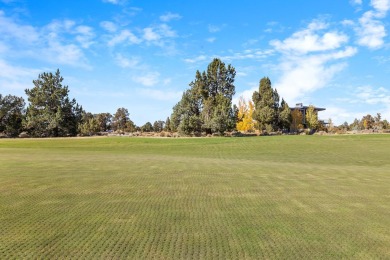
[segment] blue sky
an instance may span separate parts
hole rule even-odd
[[[322,119],[330,118],[338,124],[358,118],[368,113],[375,115],[379,111],[384,118],[390,119],[390,39],[388,35],[389,23],[390,0],[289,0],[269,1],[247,0],[236,1],[216,0],[179,1],[103,0],[64,1],[44,0],[0,0],[0,93],[24,96],[24,89],[33,87],[32,81],[42,72],[54,72],[58,67],[71,94],[86,110],[93,113],[106,112],[115,113],[117,108],[124,107],[129,110],[131,119],[138,125],[164,119],[171,114],[172,108],[180,99],[183,92],[194,78],[196,70],[204,71],[215,56],[237,68],[235,103],[241,95],[249,99],[262,77],[268,76],[279,93],[292,107],[298,102],[324,107],[326,111],[319,113]]]

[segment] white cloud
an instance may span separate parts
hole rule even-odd
[[[327,32],[321,35],[318,32],[328,27],[328,25],[324,23],[315,21],[310,24],[306,29],[296,32],[290,37],[282,41],[278,40],[274,40],[269,43],[277,50],[283,52],[298,52],[304,54],[311,52],[320,51],[333,50],[338,48],[348,41],[348,37],[344,34],[335,31],[333,32]]]
[[[113,22],[107,21],[102,21],[100,24],[101,27],[107,31],[113,33],[117,31],[117,26]]]
[[[232,100],[232,103],[238,106],[240,97],[243,97],[246,101],[251,100],[252,102],[252,98],[254,91],[258,91],[259,89],[258,84],[257,86],[255,82],[252,87],[249,89],[243,91],[239,93],[236,93]]]
[[[371,6],[375,9],[365,12],[359,20],[359,26],[355,28],[358,38],[357,42],[359,45],[367,47],[371,49],[376,49],[380,48],[384,46],[384,39],[387,35],[386,31],[385,26],[381,20],[386,17],[387,13],[390,9],[390,0],[371,0]]]
[[[134,76],[132,79],[133,81],[141,84],[145,86],[150,87],[156,85],[159,81],[160,73],[156,72],[147,72],[146,74],[138,76]]]
[[[385,15],[385,14],[390,8],[390,0],[371,0],[371,4],[377,12],[378,11],[381,15]]]
[[[103,0],[104,3],[109,3],[117,5],[121,3],[121,1],[119,0]]]
[[[199,55],[201,56],[198,56],[194,58],[190,59],[191,58],[184,59],[185,62],[190,63],[194,63],[202,61],[205,61],[207,58],[207,56],[203,55]]]
[[[77,26],[75,29],[74,33],[77,34],[76,39],[81,45],[84,48],[88,48],[94,43],[93,41],[93,37],[94,39],[95,35],[92,28],[87,26],[83,26],[83,25],[81,26]]]
[[[382,87],[376,88],[376,89],[371,86],[365,86],[361,87],[358,87],[356,90],[355,97],[360,101],[358,102],[363,103],[371,105],[376,105],[380,104],[385,105],[390,105],[390,91],[387,89]]]
[[[290,103],[294,103],[307,94],[319,89],[327,86],[331,82],[335,75],[344,69],[348,64],[341,62],[337,62],[337,60],[350,57],[356,54],[357,49],[352,47],[348,47],[344,50],[316,55],[297,56],[287,57],[279,65],[279,69],[282,74],[281,76],[274,85],[277,89],[282,97],[283,97]]]
[[[350,0],[350,3],[356,5],[362,5],[362,0]]]
[[[108,43],[109,46],[115,46],[115,45],[123,43],[128,44],[138,44],[142,42],[142,40],[140,39],[129,30],[122,30],[119,34],[115,35]]]
[[[359,20],[360,27],[356,29],[358,37],[359,37],[358,42],[359,45],[368,47],[369,48],[374,49],[382,47],[384,43],[384,38],[386,35],[386,31],[384,26],[382,22],[376,19],[375,20],[376,14],[372,11],[366,11],[363,15]]]
[[[134,57],[130,58],[127,58],[120,54],[117,54],[115,58],[116,63],[121,67],[124,68],[135,68],[139,65],[140,61],[139,58]]]
[[[344,122],[348,122],[351,123],[354,118],[360,118],[364,115],[361,113],[355,113],[357,112],[352,113],[347,110],[347,109],[335,106],[328,106],[325,111],[323,111],[319,114],[319,118],[322,120],[328,121],[328,119],[331,119],[334,125],[340,125],[344,123]]]
[[[143,29],[144,34],[143,37],[146,41],[156,41],[160,39],[162,37],[154,31],[153,28],[148,27]]]
[[[344,45],[348,42],[348,38],[345,34],[329,29],[329,24],[317,20],[310,23],[305,29],[295,32],[288,38],[284,40],[274,40],[269,43],[282,55],[281,60],[276,69],[281,75],[274,84],[281,96],[289,103],[294,103],[301,100],[306,95],[324,87],[331,83],[334,77],[345,68],[348,64],[340,60],[354,56],[357,52],[357,48]]]
[[[6,17],[3,11],[0,10],[0,35],[5,38],[7,39],[11,38],[10,40],[14,39],[18,41],[22,41],[26,43],[27,44],[33,44],[39,41],[39,32],[33,27],[29,25],[21,25],[16,23],[11,19]]]
[[[257,60],[261,60],[272,55],[273,55],[274,51],[272,50],[266,50],[252,49],[248,49],[241,52],[233,52],[229,55],[221,56],[220,58],[223,60],[228,61],[239,60],[250,59]]]
[[[77,67],[81,67],[87,69],[91,69],[91,66],[87,64],[87,61],[82,51],[79,47],[74,44],[64,44],[56,39],[53,39],[48,42],[47,50],[46,48],[41,55],[43,57],[47,60],[53,63],[56,63],[70,65]]]
[[[178,15],[180,14],[172,13],[169,12],[165,14],[160,16],[160,20],[164,22],[168,22],[172,20],[178,20],[182,18],[182,16]]]
[[[2,50],[7,50],[8,57],[16,57],[14,56],[33,58],[39,60],[44,60],[51,63],[71,65],[77,67],[90,68],[83,52],[81,48],[88,48],[93,42],[95,35],[92,28],[87,26],[81,25],[77,26],[76,22],[69,20],[55,20],[40,28],[21,24],[17,20],[5,16],[4,12],[0,10],[0,32],[2,39],[0,46]]]
[[[172,31],[171,27],[165,24],[162,24],[157,28],[161,35],[163,35],[163,36],[168,38],[172,38],[177,36],[177,34],[173,29]]]
[[[1,59],[0,60],[0,93],[5,94],[5,91],[10,91],[14,94],[20,95],[24,93],[24,89],[32,87],[32,80],[38,77],[38,74],[42,72],[41,70],[17,66],[14,66]]]

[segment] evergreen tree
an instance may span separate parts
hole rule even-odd
[[[171,126],[170,119],[168,116],[165,122],[164,129],[164,131],[171,131],[171,127],[170,124]]]
[[[232,97],[235,93],[234,79],[235,75],[235,69],[230,65],[226,66],[220,59],[215,59],[208,65],[207,72],[202,72],[196,71],[195,80],[190,83],[190,89],[183,93],[181,101],[173,108],[173,112],[171,116],[170,125],[172,130],[177,130],[185,134],[198,134],[203,131],[209,134],[216,132],[222,133],[234,129],[236,121],[235,116],[235,112],[232,107]]]
[[[100,113],[96,115],[96,119],[98,120],[100,131],[104,132],[110,130],[111,126],[112,115],[109,113]]]
[[[279,110],[279,125],[280,129],[284,130],[288,130],[290,127],[292,119],[291,110],[287,103],[287,101],[286,103],[282,97],[282,99],[281,104]]]
[[[68,96],[69,91],[67,86],[62,86],[63,77],[60,76],[60,72],[58,69],[55,74],[49,73],[44,73],[39,75],[37,80],[33,80],[34,88],[25,90],[29,103],[26,115],[26,128],[33,136],[40,137],[76,136],[79,123],[81,123],[82,107],[77,104],[75,99],[70,100]]]
[[[273,131],[278,128],[279,114],[278,107],[279,109],[279,96],[276,90],[272,89],[270,78],[265,77],[260,80],[259,87],[259,91],[254,91],[252,98],[255,106],[255,110],[253,114],[253,118],[257,123],[257,128],[261,130]]]
[[[129,125],[128,124],[131,120],[130,121],[128,109],[121,107],[123,108],[118,108],[115,114],[114,115],[112,122],[112,126],[114,131],[121,131],[123,132],[127,129]]]
[[[155,132],[159,132],[163,131],[164,127],[164,123],[165,125],[164,121],[158,120],[159,121],[155,121],[153,125],[153,128]]]
[[[14,137],[18,135],[22,130],[22,123],[24,116],[25,103],[24,98],[11,95],[4,96],[3,98],[0,93],[0,133],[2,132],[6,135],[10,137]]]
[[[142,126],[141,129],[142,132],[151,132],[155,129],[153,129],[153,125],[149,122],[146,122],[148,123],[144,123],[146,124]]]

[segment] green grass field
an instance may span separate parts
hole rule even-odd
[[[0,259],[48,258],[53,259],[69,258],[160,259],[310,259],[327,258],[390,259],[390,135],[358,135],[354,136],[290,136],[234,138],[183,138],[179,139],[139,138],[32,139],[0,140]]]

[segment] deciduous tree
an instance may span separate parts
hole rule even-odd
[[[292,132],[296,132],[302,129],[303,129],[303,123],[302,125],[303,120],[303,116],[300,110],[298,109],[293,109],[291,113],[292,119],[291,123],[291,127],[290,127]]]
[[[249,100],[248,104],[243,97],[240,97],[238,107],[238,114],[237,116],[238,118],[236,127],[238,131],[247,132],[252,132],[255,130],[254,125],[254,121],[252,117],[253,115],[254,110],[254,106],[253,102]]]
[[[319,124],[318,120],[318,116],[317,111],[316,111],[314,106],[312,105],[310,105],[306,111],[306,123],[308,128],[312,130],[316,130]]]

